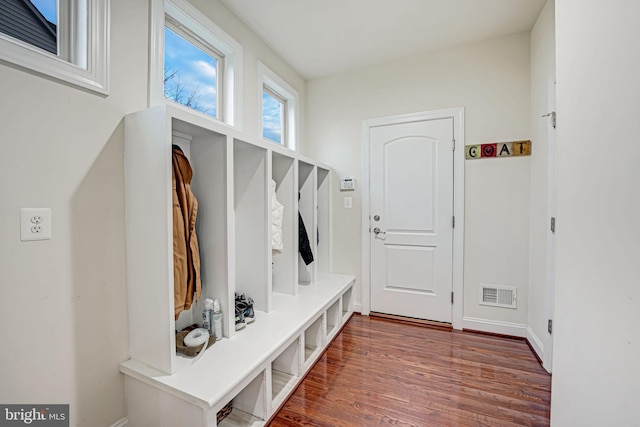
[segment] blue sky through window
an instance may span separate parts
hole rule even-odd
[[[283,122],[284,106],[282,102],[269,94],[267,91],[263,91],[262,99],[263,113],[263,137],[278,143],[282,144],[282,128]]]
[[[57,0],[31,0],[32,4],[41,12],[46,19],[55,24],[57,24],[57,13],[56,9],[57,4]]]
[[[217,118],[217,60],[177,34],[165,26],[165,43],[164,54],[165,80],[164,91],[165,97],[179,103]]]

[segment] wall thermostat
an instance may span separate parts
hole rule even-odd
[[[354,190],[355,188],[355,181],[353,177],[342,177],[340,180],[340,190],[343,191],[347,191]]]

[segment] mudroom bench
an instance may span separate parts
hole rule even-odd
[[[297,296],[274,293],[271,312],[256,311],[256,320],[230,338],[225,338],[213,344],[194,365],[192,357],[176,356],[176,372],[169,375],[133,359],[122,363],[120,369],[125,376],[129,426],[179,427],[186,426],[263,426],[284,402],[353,313],[353,276],[334,274],[321,274],[312,285],[300,285]],[[218,424],[215,415],[231,401],[233,412]]]

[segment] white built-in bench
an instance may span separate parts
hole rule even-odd
[[[188,426],[216,427],[216,413],[232,400],[234,410],[219,426],[261,426],[276,412],[353,313],[353,291],[354,277],[336,274],[321,274],[313,285],[299,286],[297,296],[274,293],[270,313],[256,311],[256,320],[230,338],[223,339],[211,346],[197,363],[192,364],[193,358],[178,355],[176,359],[176,373],[168,375],[132,359],[122,363],[120,369],[125,375],[129,426],[177,427]]]

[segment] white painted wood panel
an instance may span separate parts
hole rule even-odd
[[[129,258],[127,268],[129,316],[129,341],[131,357],[165,372],[173,372],[175,355],[173,284],[173,261],[171,199],[171,157],[169,144],[171,133],[163,109],[150,109],[125,117],[125,185],[127,254]]]
[[[295,225],[297,221],[297,186],[295,182],[296,171],[294,158],[277,153],[272,151],[272,176],[276,183],[276,198],[283,206],[282,235],[283,246],[282,251],[272,253],[273,270],[272,274],[273,280],[272,291],[293,295],[297,294],[297,261],[298,257],[297,248],[297,237]]]
[[[234,142],[234,171],[233,175],[234,183],[235,246],[236,279],[235,292],[244,293],[254,299],[254,306],[255,310],[270,311],[270,291],[268,278],[272,269],[268,266],[267,249],[271,241],[271,225],[269,221],[270,215],[268,211],[270,204],[267,196],[270,180],[267,164],[267,150],[237,139]]]
[[[314,258],[314,262],[307,266],[299,255],[298,259],[298,264],[299,284],[308,284],[313,283],[315,276],[315,268],[317,264],[316,237],[317,227],[315,226],[316,210],[316,171],[314,165],[300,160],[298,163],[298,187],[299,195],[298,208],[304,224]]]

